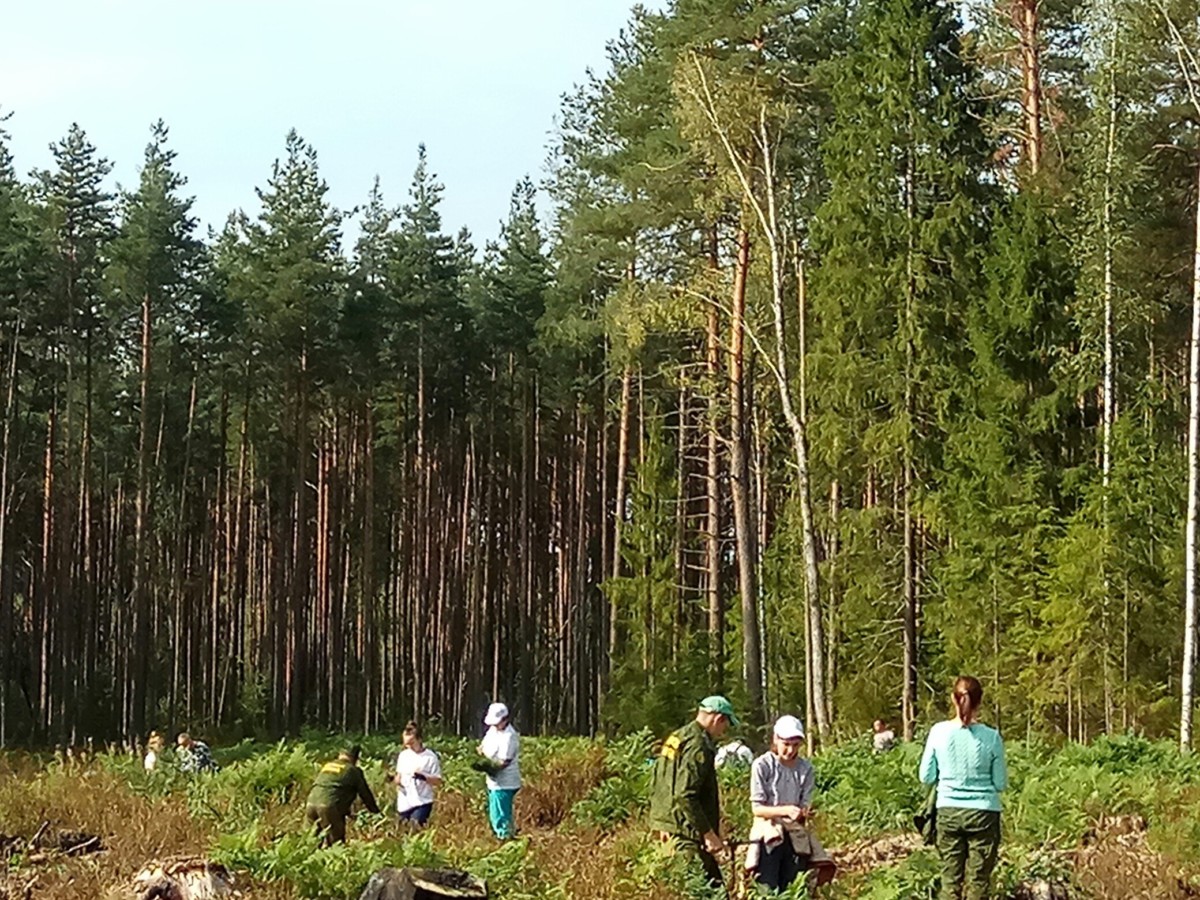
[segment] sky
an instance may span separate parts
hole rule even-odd
[[[447,233],[468,226],[477,246],[497,237],[515,182],[527,175],[539,182],[562,94],[585,79],[587,70],[606,71],[605,46],[629,19],[631,0],[196,0],[59,0],[12,4],[5,14],[5,50],[0,56],[0,112],[13,113],[5,126],[18,173],[52,166],[49,146],[78,121],[102,156],[114,163],[112,185],[134,187],[152,121],[163,118],[201,225],[219,227],[237,207],[254,216],[259,208],[254,188],[263,187],[292,127],[315,148],[332,204],[344,209],[363,204],[378,173],[387,204],[405,202],[420,143],[426,143],[431,169],[445,186],[441,211]]]

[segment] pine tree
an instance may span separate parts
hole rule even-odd
[[[153,596],[151,539],[157,507],[150,471],[156,421],[163,424],[180,410],[156,409],[159,396],[186,396],[188,382],[169,391],[172,362],[187,364],[182,345],[193,335],[202,249],[194,234],[197,224],[190,212],[192,201],[179,195],[187,181],[174,170],[175,152],[167,147],[168,130],[161,120],[151,127],[151,142],[147,145],[137,191],[122,197],[120,228],[111,248],[112,263],[106,273],[115,317],[122,325],[126,354],[141,361],[127,395],[137,398],[135,452],[133,545],[132,632],[134,647],[150,648]],[[135,654],[124,666],[129,700],[125,729],[140,734],[147,726],[147,712],[156,707],[150,675],[158,661],[153,651]],[[172,682],[171,700],[179,694],[178,678]],[[186,411],[179,421],[186,426]],[[172,541],[165,533],[160,540]]]
[[[344,265],[340,252],[342,214],[326,201],[328,188],[318,172],[316,151],[293,131],[287,135],[284,157],[276,162],[266,188],[257,190],[263,208],[257,220],[247,224],[243,269],[231,276],[230,291],[245,304],[250,331],[260,343],[251,364],[250,379],[258,388],[251,402],[262,403],[269,430],[251,436],[272,449],[276,468],[264,474],[275,484],[277,508],[271,511],[285,579],[269,615],[270,683],[274,700],[273,723],[277,728],[296,729],[304,718],[313,622],[310,612],[310,583],[314,549],[313,512],[309,486],[313,479],[314,414],[322,387],[335,377],[332,354],[338,314],[344,291]]]
[[[36,173],[36,195],[42,210],[43,234],[52,259],[46,297],[34,319],[34,327],[44,338],[47,372],[54,384],[46,411],[42,564],[34,591],[38,598],[36,651],[34,657],[39,733],[66,736],[68,706],[80,703],[80,669],[70,672],[60,661],[84,650],[83,646],[98,629],[96,602],[99,577],[95,510],[92,505],[95,484],[94,455],[100,414],[96,397],[107,394],[109,372],[108,313],[101,288],[106,259],[105,249],[113,234],[111,197],[102,184],[111,169],[78,125],[73,125],[63,139],[51,146],[56,168]],[[69,597],[84,610],[73,629],[55,629],[53,624]]]
[[[534,327],[545,311],[546,295],[551,279],[549,263],[543,252],[544,241],[539,229],[534,202],[534,186],[527,177],[519,182],[513,193],[508,219],[502,228],[500,248],[476,317],[478,328],[495,359],[503,360],[511,354],[523,359],[529,356],[536,335]]]

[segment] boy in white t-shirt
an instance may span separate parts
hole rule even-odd
[[[486,782],[488,790],[489,820],[494,833],[501,841],[515,837],[516,833],[513,812],[514,798],[521,785],[521,778],[519,766],[519,735],[511,725],[509,710],[504,703],[494,703],[489,706],[483,722],[490,727],[478,747],[478,752],[486,759],[479,764],[487,774]]]
[[[432,811],[434,799],[434,788],[442,782],[440,759],[436,752],[424,746],[420,728],[416,722],[409,721],[403,732],[404,749],[397,755],[395,782],[397,789],[396,807],[399,819],[419,828],[427,824]]]

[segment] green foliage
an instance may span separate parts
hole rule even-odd
[[[1002,846],[993,882],[997,896],[1007,897],[1020,896],[1019,891],[1026,890],[1029,883],[1043,881],[1067,892],[1064,897],[1081,898],[1088,896],[1077,888],[1068,853],[1047,850],[1039,847]]]
[[[814,761],[817,785],[815,808],[820,812],[822,824],[828,822],[833,832],[827,836],[829,840],[851,840],[881,832],[906,831],[912,827],[912,815],[921,807],[929,790],[915,779],[921,748],[917,743],[901,744],[889,753],[875,754],[866,742],[857,742],[819,756]]]
[[[571,819],[578,824],[609,830],[639,815],[648,808],[650,780],[652,776],[654,735],[649,729],[644,728],[605,745],[605,761],[606,775],[602,781],[571,808]]]
[[[566,885],[570,877],[566,872],[559,875],[557,883],[547,883],[530,857],[528,838],[506,842],[498,849],[465,863],[465,868],[476,876],[482,878],[495,887],[493,893],[502,900],[565,900],[569,895]]]
[[[595,742],[580,738],[526,739],[529,767],[518,810],[553,799],[564,775],[603,752],[603,777],[559,825],[534,825],[527,837],[498,845],[482,835],[483,803],[464,807],[455,795],[483,780],[473,772],[463,784],[452,776],[441,790],[442,805],[430,830],[398,834],[392,821],[361,812],[346,845],[322,849],[302,813],[303,792],[317,761],[341,743],[341,736],[310,734],[306,744],[231,748],[220,774],[188,778],[172,771],[145,773],[134,757],[99,755],[100,772],[83,773],[95,790],[111,790],[114,785],[147,798],[156,811],[178,810],[180,832],[215,834],[213,857],[254,882],[278,883],[304,900],[353,900],[371,874],[382,866],[444,866],[464,869],[487,880],[494,896],[511,900],[552,900],[581,895],[573,859],[580,847],[606,856],[617,897],[664,890],[664,896],[703,900],[713,897],[698,865],[687,853],[675,853],[643,828],[653,732],[643,731],[616,740]],[[1200,840],[1200,757],[1181,754],[1175,744],[1122,734],[1101,738],[1089,745],[1012,742],[1007,746],[1012,787],[1003,797],[1003,843],[996,878],[998,896],[1013,897],[1019,884],[1040,878],[1076,891],[1072,856],[1115,816],[1138,816],[1148,824],[1151,849],[1166,855],[1154,864],[1182,866],[1181,877],[1192,877]],[[874,754],[865,740],[831,747],[816,756],[815,828],[828,848],[911,832],[911,815],[924,801],[926,790],[915,778],[921,743],[902,743],[888,753]],[[66,764],[5,757],[0,762],[23,769],[25,780],[0,780],[0,812],[22,833],[76,805],[62,799],[77,794],[81,771]],[[930,898],[939,868],[935,850],[923,848],[899,862],[878,865],[869,872],[845,871],[830,889],[829,897]],[[719,772],[726,835],[743,838],[749,823],[748,772],[727,767]],[[465,764],[471,752],[470,742],[439,739],[447,760]],[[374,753],[390,752],[383,739],[375,737]],[[806,895],[799,886],[786,896],[798,900]],[[579,829],[601,829],[599,840]]]
[[[250,826],[272,808],[287,805],[303,794],[315,774],[313,763],[303,744],[288,747],[283,741],[272,749],[224,767],[215,774],[199,774],[188,781],[188,807],[196,817],[211,817],[229,829],[238,830]]]
[[[432,848],[432,831],[397,840],[389,838],[367,842],[358,841],[321,848],[318,837],[312,831],[290,832],[279,835],[264,834],[257,825],[252,825],[221,837],[213,853],[214,860],[263,881],[282,881],[292,884],[304,900],[352,900],[357,897],[373,873],[384,866],[441,866],[446,864],[446,857]]]
[[[940,881],[940,861],[935,850],[928,848],[920,848],[896,866],[877,868],[868,876],[864,889],[858,896],[867,900],[891,900],[901,897],[917,900],[933,900]]]
[[[625,842],[622,848],[623,854],[629,861],[627,883],[634,892],[649,890],[658,885],[665,885],[687,900],[719,900],[725,896],[724,890],[708,883],[698,859],[695,855],[677,851],[669,844],[650,836],[643,836]]]

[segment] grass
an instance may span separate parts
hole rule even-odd
[[[434,827],[417,834],[401,832],[388,816],[360,813],[351,825],[349,845],[321,849],[303,821],[302,804],[319,761],[336,752],[336,740],[311,733],[298,742],[216,748],[222,772],[190,779],[167,770],[148,774],[134,757],[101,755],[84,766],[69,766],[23,754],[0,755],[0,832],[28,837],[40,827],[101,834],[106,850],[90,856],[32,861],[28,852],[5,857],[0,877],[34,885],[33,896],[66,900],[93,900],[128,882],[146,860],[181,854],[208,855],[235,870],[247,895],[264,900],[353,900],[373,871],[385,865],[458,866],[486,879],[499,900],[557,900],[561,898],[703,899],[707,892],[688,868],[643,833],[652,735],[642,732],[611,742],[572,738],[525,739],[522,765],[526,786],[517,798],[520,839],[503,845],[489,835],[482,777],[469,769],[475,742],[457,739],[431,741],[442,755],[446,781],[435,808]],[[1057,749],[1035,743],[1010,747],[1011,790],[1006,798],[1004,852],[996,882],[1004,897],[1017,897],[1022,884],[1040,878],[1061,884],[1075,897],[1182,897],[1200,878],[1200,759],[1180,756],[1173,746],[1128,736]],[[914,777],[920,747],[911,744],[877,757],[865,746],[846,745],[818,756],[817,823],[825,844],[833,849],[904,833],[925,792]],[[931,896],[937,873],[936,854],[924,849],[846,871],[824,898],[919,898]],[[721,776],[727,832],[744,836],[750,823],[746,772],[725,770]],[[393,790],[383,782],[396,748],[386,737],[363,740],[367,777],[387,804]],[[1148,845],[1105,844],[1105,829],[1121,816],[1146,825]],[[1152,871],[1138,873],[1123,863],[1122,846]],[[1158,881],[1138,895],[1146,879]]]

